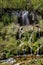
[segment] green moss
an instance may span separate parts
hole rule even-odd
[[[10,17],[8,13],[5,13],[3,11],[2,12],[0,11],[0,14],[3,14],[3,15],[1,15],[1,21],[0,21],[0,32],[2,32],[0,33],[0,58],[2,58],[5,53],[6,58],[16,55],[17,55],[18,51],[20,51],[20,53],[23,53],[23,49],[26,49],[26,52],[28,52],[30,48],[30,46],[28,42],[32,33],[32,31],[29,32],[29,31],[25,31],[25,29],[23,30],[22,37],[21,39],[16,39],[16,35],[20,26],[18,25],[18,19],[17,19],[17,16],[14,15],[14,16]],[[14,8],[14,9],[19,9],[20,8],[20,9],[26,9],[26,8],[28,9],[29,7],[31,11],[31,8],[33,8],[34,11],[36,10],[40,11],[42,13],[43,10],[43,1],[42,0],[38,0],[36,1],[36,0],[31,0],[30,2],[29,0],[13,0],[11,1],[11,0],[0,0],[0,9],[2,7],[2,8]],[[32,46],[32,49],[35,52],[40,45],[43,45],[43,36],[42,37],[40,37],[40,39],[37,38],[37,30],[39,30],[36,28],[36,29],[34,28],[35,30],[33,31],[32,39],[31,39],[31,43],[32,45],[31,46]],[[38,19],[38,24],[39,24],[39,26],[43,27],[43,19],[42,19],[42,16],[40,16],[37,18]],[[22,44],[22,42],[23,42],[23,45],[19,48],[19,45]],[[43,52],[43,48],[41,48],[41,52]],[[31,3],[30,6],[28,4],[29,4],[29,2]],[[26,29],[28,30],[27,28],[28,26],[26,26]],[[25,26],[23,26],[25,28]],[[28,7],[27,6],[28,5]],[[32,7],[30,8],[30,7]],[[17,23],[15,24],[15,23]],[[6,25],[4,26],[4,25]],[[43,31],[43,29],[42,30]],[[1,34],[2,33],[2,35]],[[21,42],[21,41],[23,41]],[[36,29],[37,29],[37,30]],[[35,31],[36,31],[36,32]],[[19,49],[18,49],[19,48]]]
[[[34,0],[31,0],[32,5],[34,9],[40,11],[38,12],[42,12],[43,10],[43,0],[36,0],[38,1]]]
[[[38,59],[36,64],[38,65],[42,65],[41,61],[39,60]]]
[[[9,65],[6,63],[1,63],[0,65]]]
[[[4,13],[2,17],[2,22],[3,20],[4,25],[8,25],[11,21],[11,19],[9,15],[7,14],[9,13]]]
[[[20,8],[25,9],[26,5],[26,0],[25,1],[23,0],[11,0],[13,1],[9,0],[0,0],[0,7],[7,8],[17,8],[17,9],[19,8],[22,9]],[[23,6],[23,7],[22,8],[22,6]]]
[[[38,41],[34,43],[33,42],[32,48],[35,53],[35,50],[39,47],[40,43]]]

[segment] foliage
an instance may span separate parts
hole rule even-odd
[[[0,9],[1,7],[4,8],[18,8],[16,9],[20,8],[25,9],[26,5],[26,0],[11,0],[13,1],[9,0],[0,0]],[[23,7],[22,8],[22,6],[23,6]]]
[[[17,23],[18,21],[18,19],[16,15],[15,15],[11,17],[12,22]]]
[[[22,38],[20,39],[16,39],[16,34],[18,31],[18,27],[20,27],[18,24],[18,20],[16,15],[10,16],[10,14],[6,12],[0,11],[0,59],[8,58],[18,54],[18,52],[23,53],[23,49],[25,49],[27,53],[28,52],[29,52],[30,47],[28,43],[28,42],[30,39],[30,37],[32,33],[32,31],[30,32],[31,31],[26,31],[24,30],[22,34]],[[36,0],[38,1],[34,0],[0,0],[0,8],[4,8],[7,9],[5,8],[13,9],[11,8],[18,9],[22,9],[20,10],[28,9],[30,11],[31,9],[31,12],[33,8],[33,11],[36,11],[41,13],[41,15],[37,15],[37,18],[39,27],[43,27],[43,17],[42,19],[43,15],[43,0]],[[32,45],[32,50],[35,52],[40,45],[43,45],[43,34],[42,36],[42,41],[40,36],[40,39],[37,38],[37,32],[34,32],[37,30],[33,31],[32,39],[31,40],[32,44],[31,47]],[[42,54],[43,51],[43,47],[40,49]],[[23,44],[19,49],[20,44],[22,44],[21,41],[23,42]],[[38,61],[37,64],[40,65],[42,64]],[[23,27],[25,27],[24,25]],[[24,65],[26,65],[25,63]],[[0,10],[1,10],[2,9],[0,9]],[[37,14],[37,13],[36,12],[36,14]],[[12,23],[13,23],[13,24],[12,25]],[[15,23],[16,23],[16,24],[15,25]],[[4,25],[5,25],[5,26],[4,27]],[[7,30],[7,28],[8,28],[8,29]],[[43,31],[43,30],[42,29],[42,31]],[[41,43],[40,44],[40,42],[41,42]]]
[[[2,17],[2,23],[3,21],[4,25],[8,25],[11,21],[11,19],[9,15],[7,14],[9,13],[4,13]]]
[[[28,65],[26,64],[21,64],[24,65]]]
[[[38,65],[42,65],[41,61],[39,60],[37,60],[36,64]]]
[[[40,44],[37,40],[32,46],[33,52],[34,50],[34,53],[39,46]]]
[[[32,5],[34,9],[35,10],[39,10],[37,11],[42,12],[43,10],[43,0],[36,0],[38,1],[34,0],[31,0]]]
[[[0,65],[7,65],[9,64],[2,62],[4,63],[0,63]]]
[[[35,10],[39,10],[37,11],[43,12],[43,0],[36,0],[38,1],[34,0],[11,0],[13,1],[9,0],[0,0],[0,8],[14,8],[19,9],[17,8],[24,9],[28,9],[29,7],[34,9]],[[31,4],[31,5],[30,6],[30,4]]]

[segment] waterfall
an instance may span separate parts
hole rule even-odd
[[[39,56],[39,48],[40,50],[43,46],[43,45],[40,45],[40,47],[38,47],[37,52],[38,53],[37,56]]]
[[[24,28],[20,27],[18,33],[19,31],[19,39],[21,39],[22,31],[22,29]]]
[[[31,39],[32,41],[33,31],[30,37],[28,42],[30,46],[31,49],[30,52],[32,56],[32,52],[31,41],[32,43]]]
[[[11,17],[15,16],[16,15],[18,19],[19,23],[19,24],[24,25],[29,25],[29,20],[28,16],[29,12],[25,10],[24,11],[20,10],[22,11],[13,11],[11,15]]]
[[[22,49],[24,57],[25,55],[26,57],[25,51],[26,53],[26,49]],[[22,41],[21,40],[21,45],[20,43],[19,48],[25,43]]]
[[[24,25],[28,25],[29,23],[28,15],[28,11],[23,11],[22,14],[22,24]]]

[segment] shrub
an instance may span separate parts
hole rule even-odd
[[[19,8],[22,9],[20,8],[25,9],[26,5],[26,0],[11,0],[13,1],[9,0],[0,0],[0,9],[1,7],[6,8],[16,8],[17,9]],[[23,6],[23,7],[22,8],[22,6]]]
[[[34,10],[37,10],[42,13],[43,9],[43,0],[36,0],[38,1],[34,0],[31,0],[32,5]]]
[[[35,31],[32,36],[32,42],[35,43],[33,42],[37,41],[37,35]]]
[[[39,44],[40,44],[37,40],[32,46],[33,51],[35,52],[39,46]]]
[[[4,25],[8,25],[11,21],[11,19],[9,15],[7,14],[9,13],[4,13],[2,16],[2,20],[4,24]]]
[[[11,17],[12,22],[17,23],[18,21],[18,19],[16,15],[15,15]]]

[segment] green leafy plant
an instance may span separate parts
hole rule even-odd
[[[4,15],[3,13],[2,20],[4,24],[4,25],[8,25],[11,21],[11,19],[9,15],[7,14],[9,13],[5,13]]]

